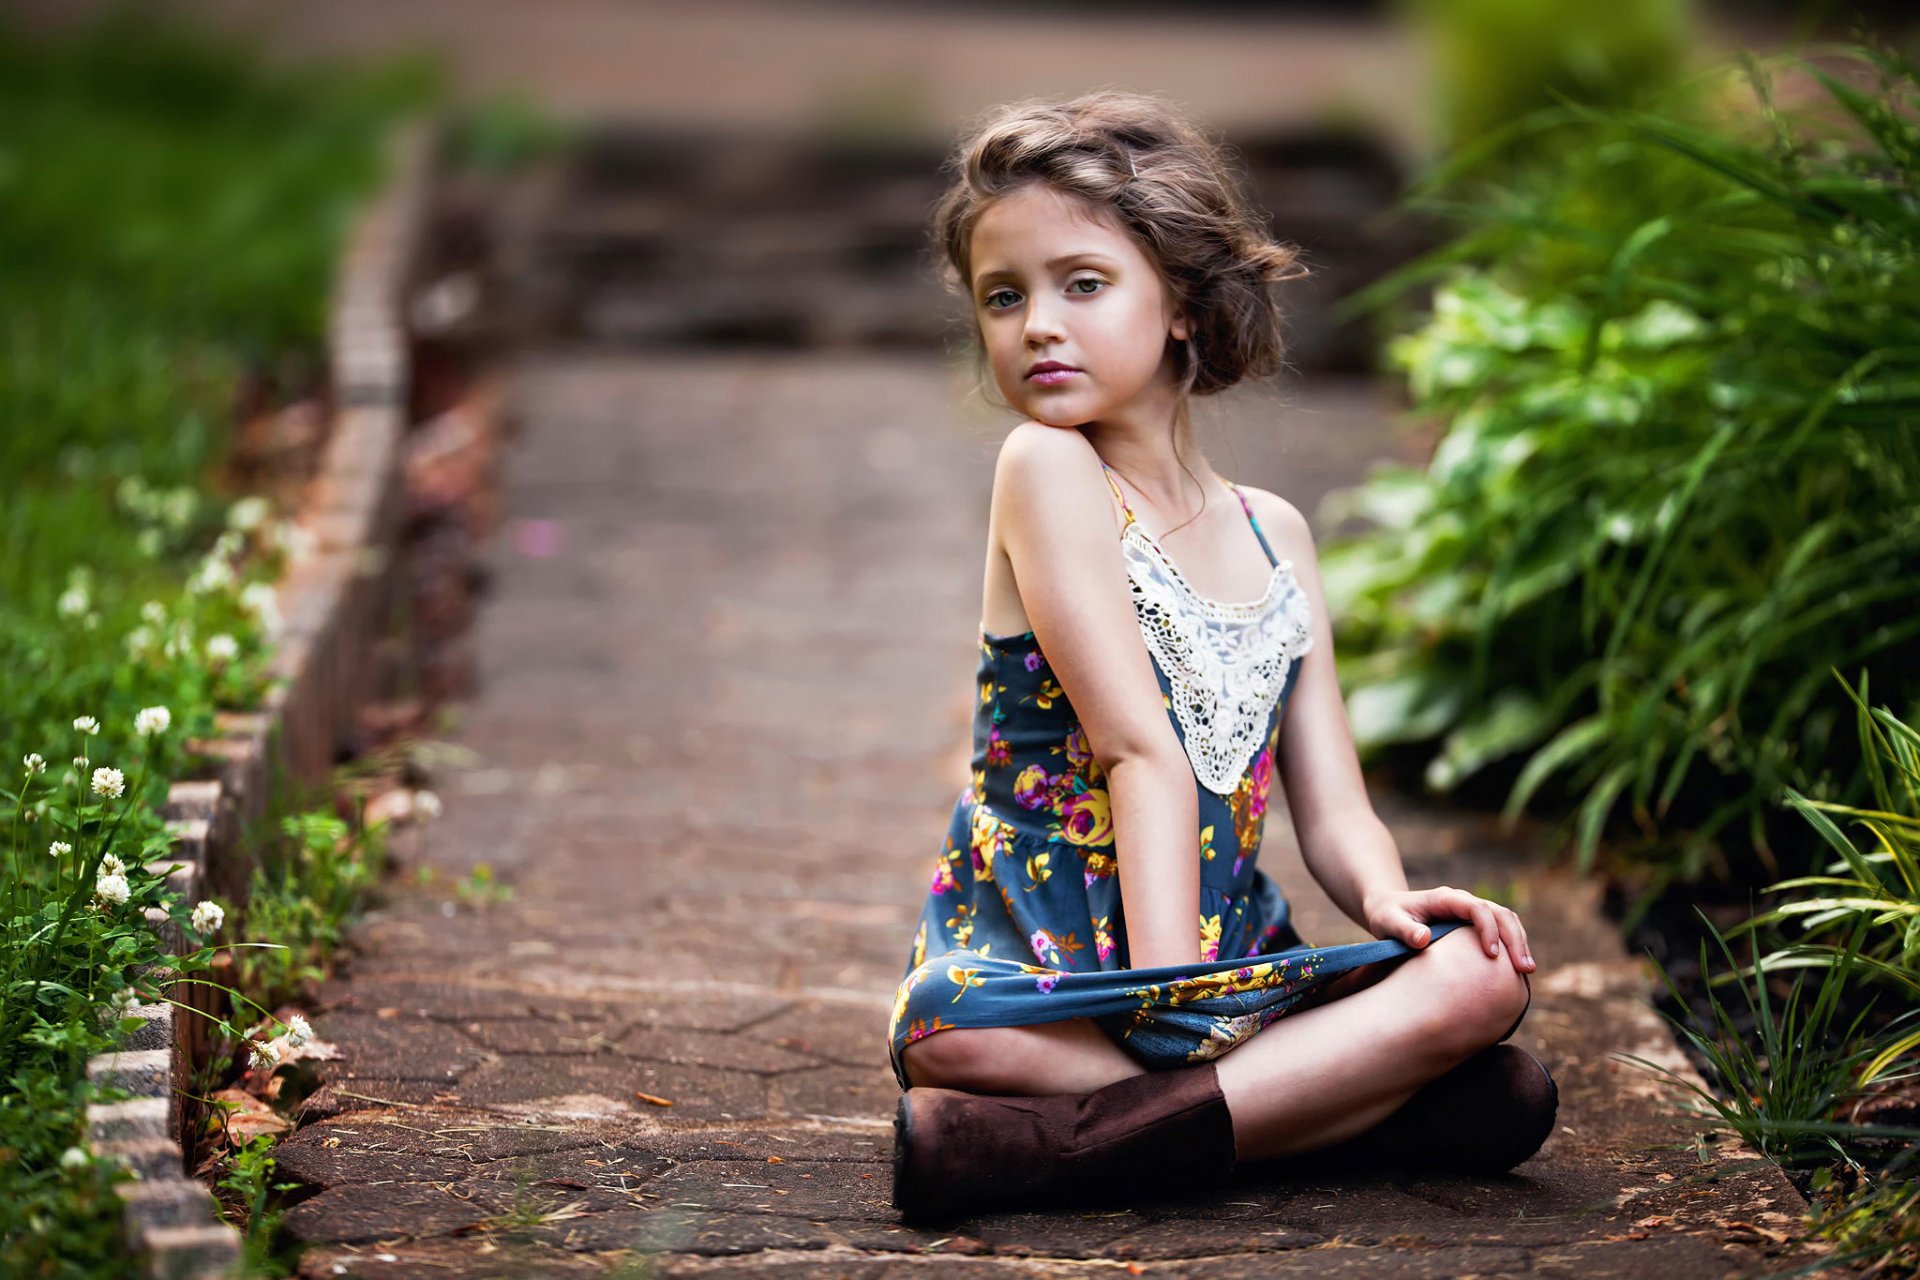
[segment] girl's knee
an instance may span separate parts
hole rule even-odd
[[[1504,946],[1497,956],[1487,956],[1474,929],[1460,928],[1430,944],[1428,978],[1437,988],[1432,1004],[1435,1035],[1451,1050],[1467,1054],[1508,1037],[1516,1029],[1530,1002],[1530,980],[1515,968]]]
[[[904,1046],[901,1051],[902,1063],[911,1084],[918,1087],[927,1086],[978,1091],[985,1085],[996,1056],[992,1042],[996,1037],[993,1028],[956,1028],[929,1035]]]

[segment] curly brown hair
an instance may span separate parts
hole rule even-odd
[[[1181,391],[1194,396],[1220,392],[1245,379],[1271,376],[1283,368],[1282,318],[1272,284],[1308,274],[1296,246],[1275,242],[1246,198],[1233,155],[1162,98],[1106,88],[1065,100],[1024,99],[993,108],[967,129],[942,168],[953,180],[935,207],[931,231],[942,284],[951,292],[970,297],[972,232],[990,203],[1028,184],[1041,183],[1109,212],[1156,264],[1190,327],[1191,338],[1175,345]]]

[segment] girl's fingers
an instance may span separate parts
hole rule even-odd
[[[1517,913],[1508,910],[1511,925],[1510,948],[1522,968],[1529,970],[1537,967],[1531,953],[1530,946],[1524,927]]]

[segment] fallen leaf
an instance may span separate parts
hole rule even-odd
[[[636,1090],[633,1096],[652,1105],[667,1107],[674,1105],[672,1101],[652,1094]]]

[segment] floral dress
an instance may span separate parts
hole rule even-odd
[[[889,1057],[902,1089],[908,1088],[900,1050],[918,1038],[954,1028],[1021,1025],[1087,1016],[1150,1070],[1211,1059],[1318,994],[1330,980],[1362,966],[1412,954],[1396,939],[1318,948],[1307,945],[1293,927],[1287,899],[1257,864],[1274,774],[1280,719],[1311,642],[1309,603],[1288,561],[1277,561],[1243,494],[1230,482],[1273,568],[1264,594],[1252,602],[1219,602],[1198,595],[1136,519],[1109,470],[1107,477],[1125,519],[1122,546],[1133,602],[1169,716],[1193,767],[1199,804],[1199,964],[1130,969],[1106,780],[1032,630],[1002,637],[980,632],[971,780],[958,797],[931,880],[890,1018]],[[1463,923],[1435,921],[1435,938]]]

